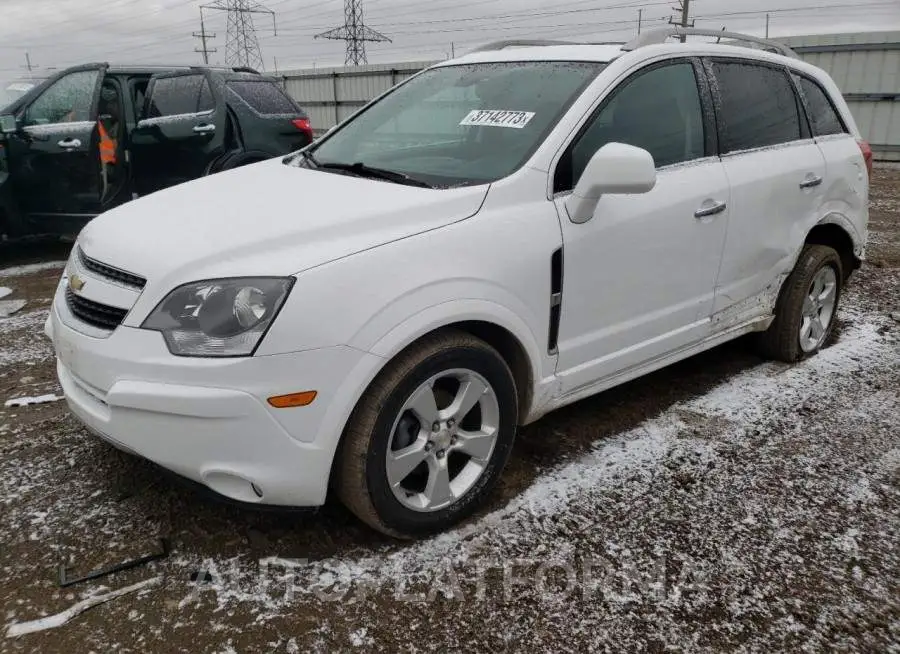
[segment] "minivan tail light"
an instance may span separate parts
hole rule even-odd
[[[309,137],[312,142],[313,138],[313,132],[309,118],[296,118],[291,121],[294,126],[295,127],[302,132],[303,132]]]
[[[873,163],[874,155],[870,144],[866,140],[859,139],[858,142],[864,158],[869,177],[871,178],[873,171]]]

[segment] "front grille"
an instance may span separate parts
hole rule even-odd
[[[67,288],[65,294],[66,303],[72,314],[80,320],[85,323],[98,328],[108,330],[114,330],[121,324],[129,310],[113,307],[90,300],[76,294],[72,290]]]
[[[143,289],[146,283],[145,279],[137,275],[123,271],[95,260],[88,257],[79,248],[79,260],[82,266],[87,270],[101,277],[122,285],[138,289]]]

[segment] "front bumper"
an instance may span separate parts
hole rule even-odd
[[[320,506],[325,500],[333,456],[345,423],[358,397],[383,362],[379,357],[344,346],[286,354],[235,359],[182,358],[171,355],[159,333],[121,326],[105,339],[88,336],[69,325],[77,324],[65,305],[61,283],[45,328],[56,349],[58,377],[71,412],[93,432],[121,449],[137,454],[234,500],[276,506]],[[319,392],[313,405],[280,410],[268,406],[267,397],[311,390]]]

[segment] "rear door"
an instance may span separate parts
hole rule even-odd
[[[69,70],[53,81],[18,113],[17,119],[20,129],[8,139],[10,172],[19,205],[28,216],[29,228],[34,233],[72,233],[100,210],[100,167],[97,136],[97,110],[100,88],[107,66],[102,63]]]
[[[139,194],[143,195],[203,176],[211,162],[224,153],[226,114],[220,91],[214,87],[207,71],[191,71],[181,73],[154,76],[149,84],[142,117],[132,134],[131,149],[135,174],[135,186]]]
[[[789,73],[785,67],[753,60],[716,58],[706,62],[713,81],[722,162],[731,186],[731,209],[726,243],[714,301],[714,319],[729,324],[751,320],[771,309],[768,302],[776,296],[782,280],[792,267],[794,259],[809,227],[816,222],[823,195],[823,183],[826,172],[825,159],[811,136]]]

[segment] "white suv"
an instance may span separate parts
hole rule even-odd
[[[680,30],[667,30],[626,45],[499,43],[423,71],[380,97],[303,152],[212,176],[142,198],[94,219],[81,234],[57,291],[46,331],[55,344],[60,381],[72,412],[101,438],[238,501],[269,505],[319,506],[330,488],[366,523],[388,534],[407,538],[447,528],[474,510],[494,486],[510,454],[517,428],[570,403],[754,331],[765,354],[789,363],[814,354],[830,339],[843,284],[864,256],[870,154],[838,89],[827,75],[776,44],[722,45],[702,42],[665,43]]]

